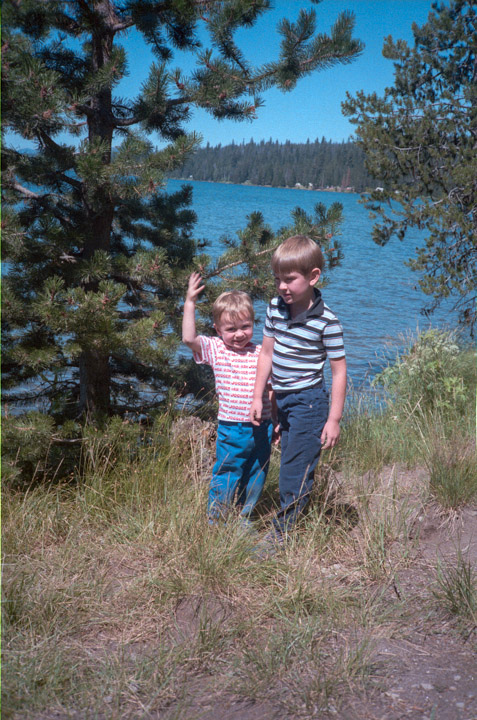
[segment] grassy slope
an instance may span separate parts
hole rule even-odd
[[[211,454],[207,425],[172,440],[168,418],[163,418],[151,443],[142,449],[117,426],[111,435],[90,439],[74,484],[36,487],[22,493],[3,488],[3,691],[3,716],[21,718],[194,718],[202,715],[206,696],[264,703],[290,717],[316,717],[316,712],[333,714],[377,685],[378,677],[373,652],[377,638],[388,637],[409,621],[410,606],[399,587],[399,578],[414,567],[417,547],[416,519],[437,506],[442,518],[456,517],[460,507],[476,501],[477,471],[475,452],[474,380],[466,381],[463,402],[424,408],[411,400],[391,402],[378,418],[360,402],[348,416],[339,450],[323,459],[311,508],[284,554],[263,563],[249,554],[254,538],[242,532],[232,516],[227,526],[209,529],[204,512]],[[427,616],[442,617],[452,612],[460,620],[448,632],[466,631],[477,623],[477,586],[471,569],[462,553],[450,569],[436,563],[429,569],[433,584],[422,598]],[[279,452],[275,452],[256,530],[266,527],[276,499]],[[463,362],[471,378],[476,359],[468,355]],[[188,707],[195,692],[201,711]],[[240,719],[249,717],[242,707]]]

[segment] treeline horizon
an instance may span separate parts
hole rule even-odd
[[[287,139],[284,143],[272,140],[256,142],[252,140],[238,144],[233,141],[229,144],[212,146],[208,142],[206,146],[196,150],[181,167],[168,174],[169,178],[267,186],[278,187],[292,187],[301,186],[314,189],[362,192],[374,188],[379,183],[366,172],[364,154],[360,147],[352,140],[339,142],[329,141],[324,138],[304,143],[293,143]]]

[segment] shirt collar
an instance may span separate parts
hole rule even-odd
[[[290,316],[290,309],[281,296],[279,296],[278,303],[280,309],[285,313],[288,324],[302,323],[311,318],[319,318],[322,316],[324,309],[324,302],[321,295],[321,291],[313,287],[314,295],[313,303],[309,308],[292,319]]]

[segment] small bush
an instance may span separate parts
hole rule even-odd
[[[64,446],[58,440],[53,419],[44,413],[33,411],[21,415],[5,416],[2,420],[2,480],[5,486],[25,488],[42,479],[55,477],[60,469],[63,476],[67,475],[71,470],[70,456],[73,447],[71,423],[63,437],[68,440]]]
[[[434,410],[458,412],[464,413],[469,395],[469,386],[475,385],[475,352],[466,352],[460,347],[455,332],[431,329],[420,334],[417,338],[411,337],[404,352],[397,354],[396,359],[374,378],[373,385],[381,385],[392,397],[393,401],[399,404],[405,403],[424,412]]]
[[[120,462],[124,464],[141,462],[141,453],[152,445],[158,448],[169,443],[169,430],[171,422],[171,413],[159,416],[146,427],[137,422],[113,416],[100,429],[97,425],[69,421],[60,426],[55,425],[54,419],[45,413],[33,411],[21,415],[5,417],[2,422],[2,479],[4,486],[21,490],[40,484],[60,483],[90,475],[103,475]]]

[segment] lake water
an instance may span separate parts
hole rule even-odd
[[[418,276],[403,263],[415,254],[415,248],[423,243],[424,234],[411,230],[404,241],[393,240],[384,247],[377,246],[372,239],[372,223],[365,208],[359,204],[359,196],[354,194],[221,184],[191,181],[193,188],[193,206],[198,218],[194,235],[198,238],[206,238],[212,243],[207,252],[213,256],[223,251],[218,239],[225,234],[235,236],[236,231],[245,228],[247,215],[256,210],[262,212],[265,221],[275,230],[290,223],[292,210],[298,205],[311,214],[316,203],[321,202],[328,206],[336,200],[343,204],[343,219],[340,238],[344,254],[342,265],[326,275],[330,283],[323,291],[324,300],[340,319],[344,329],[349,375],[355,387],[360,386],[383,365],[383,354],[396,353],[388,348],[403,346],[403,336],[432,326],[449,327],[455,320],[455,314],[443,307],[427,319],[419,310],[430,300],[418,289]],[[258,322],[254,336],[256,343],[261,341],[264,306],[257,307]],[[185,181],[170,180],[167,187],[169,191],[177,190]]]

